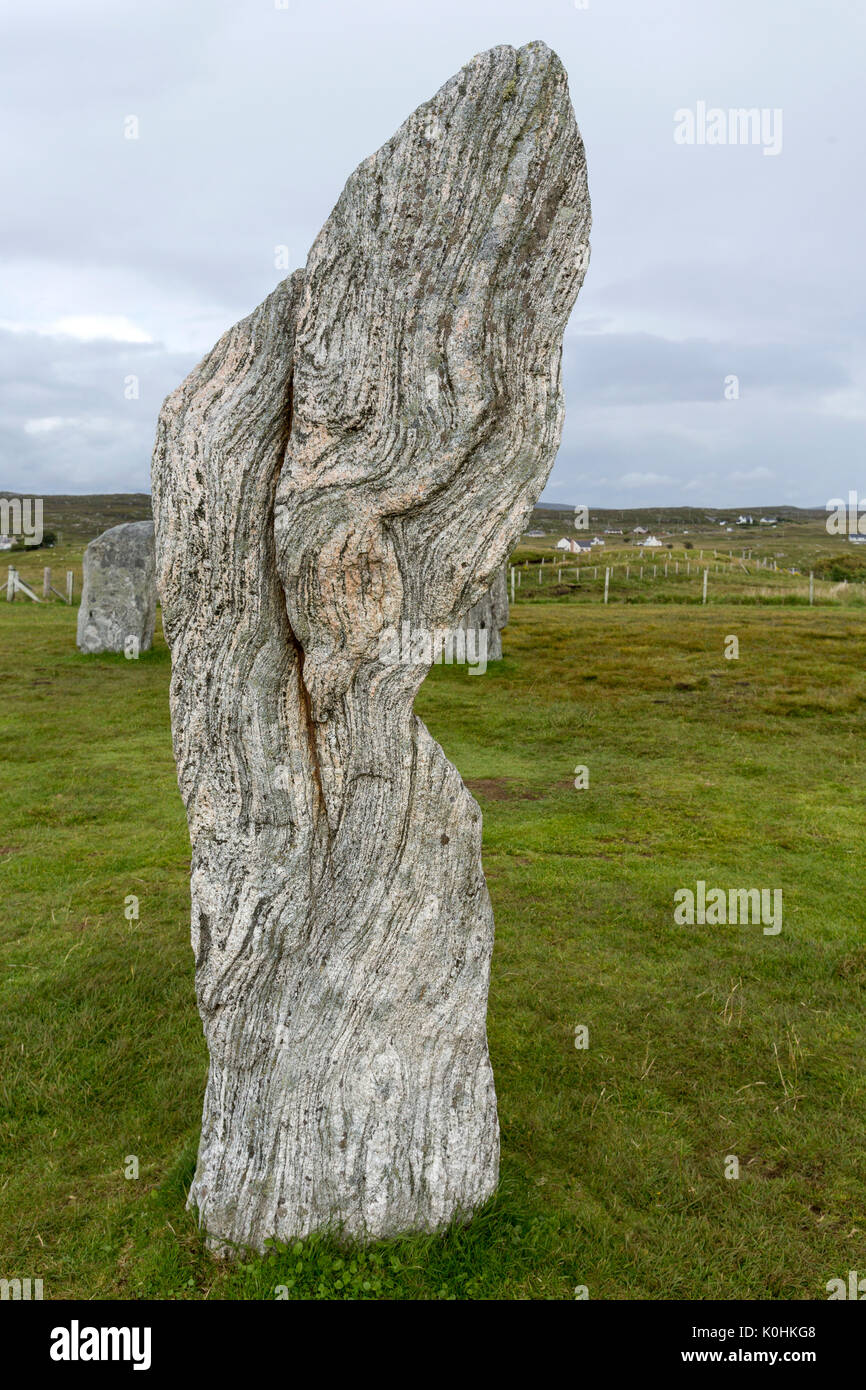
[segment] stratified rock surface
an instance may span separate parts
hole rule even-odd
[[[385,659],[382,644],[405,623],[416,637],[454,628],[489,588],[522,530],[552,466],[562,429],[561,340],[587,262],[589,211],[584,155],[560,62],[543,44],[493,49],[474,58],[353,173],[301,270],[225,336],[162,408],[153,465],[159,587],[173,666],[171,700],[175,755],[192,838],[192,929],[198,998],[210,1055],[198,1165],[190,1196],[214,1247],[255,1246],[330,1226],[361,1240],[441,1227],[479,1206],[496,1187],[499,1146],[495,1096],[486,1040],[486,1005],[494,920],[482,871],[480,809],[412,709],[427,661]]]
[[[156,598],[156,573],[154,524],[151,520],[117,525],[104,532],[86,547],[83,560],[83,586],[77,626],[77,646],[84,653],[123,652],[130,640],[134,638],[139,651],[148,650],[152,644],[155,622]]]

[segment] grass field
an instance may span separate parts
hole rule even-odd
[[[592,1299],[826,1298],[825,1282],[866,1266],[866,1108],[862,830],[866,808],[866,644],[859,593],[828,594],[813,609],[791,600],[749,604],[721,591],[702,608],[690,577],[685,598],[609,603],[528,586],[504,636],[506,659],[473,678],[462,668],[434,667],[416,707],[477,796],[484,811],[484,861],[497,921],[488,1024],[502,1128],[502,1184],[496,1199],[467,1229],[351,1253],[317,1240],[230,1268],[209,1259],[184,1201],[194,1162],[207,1060],[195,1005],[188,931],[188,836],[173,769],[167,703],[169,659],[162,637],[137,661],[77,654],[74,608],[0,603],[0,679],[4,783],[0,860],[2,1078],[0,1082],[0,1276],[43,1278],[46,1298],[272,1298],[278,1285],[297,1298],[570,1299],[582,1284]],[[673,893],[702,879],[712,886],[782,888],[784,929],[674,925]],[[80,546],[54,558],[27,556],[29,566],[80,561]],[[725,637],[739,637],[739,660],[724,659]],[[589,768],[589,789],[574,789],[575,766]],[[725,1179],[727,1155],[739,1156],[740,1179]],[[139,921],[123,915],[129,894],[140,899]],[[589,1027],[589,1048],[574,1047],[578,1024]],[[124,1177],[128,1156],[138,1156],[139,1178]]]

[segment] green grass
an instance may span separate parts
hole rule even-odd
[[[824,1298],[826,1280],[866,1266],[866,1162],[863,1151],[866,948],[863,935],[862,827],[866,810],[866,645],[860,608],[582,602],[540,594],[516,605],[505,638],[506,659],[476,678],[459,668],[433,668],[416,707],[478,796],[485,814],[484,860],[497,921],[488,1024],[502,1125],[502,1186],[494,1201],[467,1228],[352,1253],[320,1239],[231,1267],[207,1256],[184,1200],[193,1169],[207,1059],[195,1006],[188,929],[188,837],[174,774],[167,706],[169,662],[163,639],[137,661],[76,654],[74,608],[0,603],[0,680],[4,787],[0,858],[0,1044],[0,1277],[43,1277],[46,1298],[271,1298],[279,1285],[293,1298],[562,1299],[587,1284],[591,1299]],[[712,885],[784,889],[783,933],[769,938],[757,927],[675,927],[672,893],[701,879]],[[724,1179],[727,1154],[740,1156],[740,1180]],[[577,764],[590,768],[589,791],[572,787]],[[739,636],[740,660],[723,658],[727,635]],[[574,1048],[575,1025],[589,1026],[589,1049]],[[129,894],[140,899],[139,921],[123,915]],[[123,1177],[130,1154],[141,1163],[137,1181]]]

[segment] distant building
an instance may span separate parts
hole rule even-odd
[[[775,525],[778,521],[778,517],[760,517],[760,523],[763,524]]]
[[[662,541],[653,535],[649,535],[647,538],[639,543],[641,547],[650,548],[662,547]]]
[[[579,541],[575,538],[567,537],[562,537],[556,544],[556,549],[573,553],[579,553],[590,549],[589,543]]]
[[[754,524],[754,518],[749,514],[741,514],[737,519],[737,525],[747,525]]]
[[[13,547],[13,540],[9,537],[4,535],[0,537],[0,550],[11,550]]]
[[[603,546],[605,543],[603,539],[595,535],[590,543],[591,546]]]
[[[632,534],[637,535],[647,535],[647,529],[640,526],[636,526],[633,530]]]
[[[546,533],[542,530],[532,530],[524,533],[527,538],[543,538]]]

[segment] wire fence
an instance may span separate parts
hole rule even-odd
[[[560,598],[570,593],[607,603],[612,599],[637,597],[642,589],[649,595],[653,587],[666,583],[665,601],[672,598],[699,603],[736,601],[809,603],[838,603],[848,597],[858,603],[866,602],[862,581],[820,579],[811,571],[805,572],[792,568],[780,570],[774,560],[733,557],[704,559],[700,553],[695,557],[616,561],[605,564],[579,563],[560,563],[557,557],[548,562],[518,562],[508,567],[511,602],[543,595],[545,591]]]

